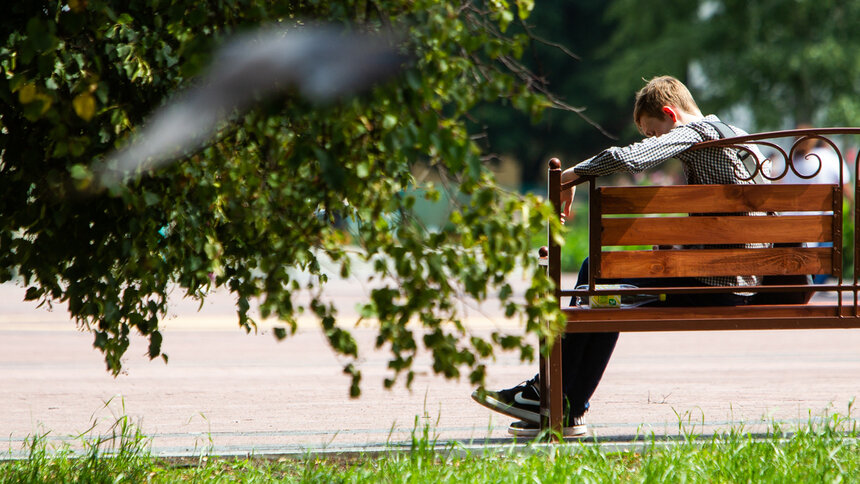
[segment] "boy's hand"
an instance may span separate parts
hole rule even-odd
[[[560,216],[562,225],[569,218],[573,199],[575,192],[575,186],[561,191],[560,195],[561,207],[561,211]],[[561,176],[561,182],[562,184],[574,181],[580,178],[577,174],[574,173],[572,168],[564,171]]]
[[[562,225],[565,223],[566,219],[570,216],[570,212],[572,203],[573,195],[573,189],[562,190],[560,194],[561,196],[561,204],[562,206],[560,216]]]

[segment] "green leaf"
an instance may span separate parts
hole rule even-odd
[[[37,287],[29,287],[26,292],[24,300],[29,301],[37,300],[41,297],[42,293],[41,289]]]
[[[144,201],[147,206],[154,206],[160,203],[161,199],[158,195],[152,192],[144,191],[143,196]]]
[[[148,355],[150,359],[154,359],[160,355],[163,338],[159,331],[153,331],[149,336],[150,343],[148,349]]]

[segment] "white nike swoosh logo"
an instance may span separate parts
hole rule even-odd
[[[514,395],[514,401],[517,403],[528,405],[540,406],[540,401],[526,398],[522,396],[524,392],[519,392]]]

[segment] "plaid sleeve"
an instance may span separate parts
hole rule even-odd
[[[679,154],[698,142],[703,141],[703,137],[697,131],[686,126],[680,126],[659,137],[650,137],[636,143],[623,147],[612,147],[607,149],[595,156],[576,165],[573,169],[575,173],[582,175],[601,176],[619,172],[637,173],[651,168]]]

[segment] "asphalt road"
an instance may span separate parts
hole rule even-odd
[[[0,286],[0,436],[0,454],[16,457],[25,454],[25,440],[39,434],[55,449],[65,445],[80,450],[82,440],[108,435],[119,418],[125,415],[149,440],[153,454],[169,456],[196,456],[206,452],[238,455],[377,450],[408,445],[413,432],[428,428],[431,438],[460,445],[511,442],[505,430],[511,419],[483,408],[470,400],[471,386],[465,379],[452,381],[433,375],[428,356],[422,353],[415,365],[418,372],[410,390],[400,384],[386,391],[381,382],[387,375],[385,352],[373,350],[374,330],[365,326],[354,329],[362,353],[363,393],[360,399],[348,398],[348,377],[342,373],[342,361],[332,353],[315,323],[303,321],[297,334],[278,343],[265,323],[258,334],[246,334],[238,328],[230,296],[215,293],[198,313],[196,302],[176,300],[170,317],[162,323],[169,364],[145,358],[146,342],[136,335],[124,361],[125,371],[115,378],[106,372],[102,355],[92,347],[92,336],[77,330],[61,306],[49,311],[22,300],[24,289],[8,284]],[[606,441],[626,441],[651,434],[673,436],[688,432],[710,434],[740,427],[753,432],[764,432],[772,420],[791,427],[834,414],[848,415],[849,406],[860,393],[860,330],[820,330],[810,331],[654,333],[623,335],[587,416],[590,436]],[[489,368],[489,388],[511,387],[536,373],[536,364],[520,363],[516,355],[503,353]],[[365,292],[359,284],[335,283],[334,289],[344,314],[339,323],[352,328],[356,319],[353,308]],[[470,310],[469,328],[483,335],[495,327],[518,330],[490,309]]]

